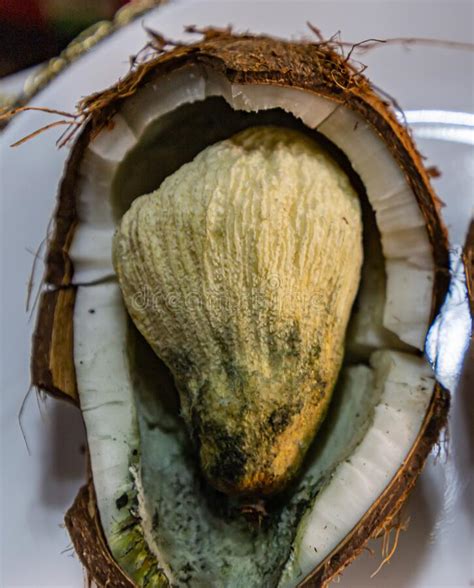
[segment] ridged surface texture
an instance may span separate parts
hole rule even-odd
[[[228,493],[270,493],[282,487],[296,471],[325,414],[342,359],[345,330],[359,282],[362,259],[362,224],[358,197],[344,172],[316,143],[295,131],[273,127],[254,127],[205,149],[192,161],[167,178],[156,192],[137,199],[124,217],[114,240],[114,262],[128,311],[143,335],[172,371],[180,394],[182,414],[198,447],[202,470],[214,486]]]

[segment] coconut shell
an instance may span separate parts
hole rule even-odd
[[[38,388],[46,391],[52,395],[78,403],[76,379],[73,351],[73,316],[76,291],[74,287],[43,292],[40,301],[37,323],[33,339],[31,368],[32,382]]]
[[[440,432],[446,425],[450,401],[449,393],[437,384],[435,388],[432,400],[419,435],[410,453],[387,488],[348,536],[336,548],[321,565],[316,568],[299,586],[319,588],[326,585],[335,578],[355,559],[359,556],[371,538],[377,538],[396,525],[395,520],[415,484],[417,479],[423,468],[425,461],[433,446],[437,443]]]
[[[73,312],[75,289],[72,283],[74,268],[68,252],[76,226],[75,194],[78,164],[89,141],[118,111],[122,103],[152,77],[164,75],[185,65],[204,64],[226,76],[234,84],[271,84],[302,89],[324,96],[346,106],[367,120],[384,141],[411,187],[424,216],[435,263],[435,275],[432,304],[432,317],[436,314],[445,295],[449,282],[447,236],[439,215],[439,202],[431,187],[428,173],[407,129],[398,122],[392,109],[374,90],[366,78],[328,42],[289,42],[264,36],[235,35],[228,31],[206,29],[202,41],[186,46],[180,45],[165,53],[160,46],[143,64],[137,66],[116,86],[82,101],[78,110],[87,122],[72,150],[59,191],[54,233],[49,243],[46,267],[46,281],[59,290],[43,294],[34,339],[32,363],[32,383],[56,396],[62,396],[78,404],[73,360]],[[343,570],[362,550],[370,538],[377,536],[390,525],[413,486],[427,456],[445,423],[449,402],[449,394],[437,384],[420,434],[409,455],[388,487],[352,532],[312,574],[305,586],[323,586]],[[100,525],[92,482],[80,492],[66,519],[66,523],[79,556],[98,586],[134,586],[114,562],[107,548]]]
[[[107,547],[105,538],[102,530],[96,505],[96,498],[92,480],[81,488],[73,504],[65,515],[65,522],[77,553],[88,574],[90,580],[93,580],[98,587],[133,588],[134,584],[113,559]]]

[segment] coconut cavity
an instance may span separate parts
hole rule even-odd
[[[124,103],[111,128],[103,131],[89,144],[79,171],[77,203],[79,221],[70,251],[78,287],[74,319],[75,360],[78,389],[87,429],[94,483],[102,525],[112,554],[139,586],[206,586],[247,587],[295,586],[333,551],[381,495],[408,454],[422,426],[434,386],[430,369],[410,346],[422,347],[428,323],[433,273],[427,237],[416,202],[403,175],[382,142],[365,121],[327,99],[300,90],[266,86],[239,86],[210,71],[189,67],[149,84]],[[179,413],[179,404],[170,373],[150,349],[127,316],[111,261],[112,237],[119,221],[137,196],[157,189],[163,180],[213,142],[225,139],[242,129],[262,124],[297,129],[311,137],[338,160],[359,195],[363,206],[365,260],[361,283],[345,344],[348,351],[325,422],[308,452],[300,473],[285,491],[259,505],[223,496],[203,481],[192,445]],[[376,157],[379,164],[375,170],[370,161]]]

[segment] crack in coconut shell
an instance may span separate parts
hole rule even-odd
[[[54,395],[68,398],[78,405],[72,339],[75,287],[71,284],[74,268],[68,253],[77,222],[75,187],[79,162],[88,144],[99,130],[107,124],[123,102],[153,75],[164,75],[186,65],[204,65],[226,76],[231,83],[248,84],[269,84],[303,89],[321,95],[349,108],[363,117],[384,141],[405,176],[423,214],[435,261],[435,279],[433,288],[432,317],[438,310],[449,285],[449,270],[446,232],[439,218],[439,203],[431,187],[429,176],[407,130],[399,124],[393,113],[376,93],[367,79],[328,43],[298,43],[248,35],[237,36],[225,31],[206,29],[203,41],[167,52],[158,51],[156,56],[137,66],[115,87],[84,100],[81,106],[88,115],[88,121],[73,147],[60,188],[55,218],[56,223],[47,258],[46,281],[60,289],[42,294],[34,340],[32,363],[32,383]],[[384,492],[347,537],[301,585],[322,586],[331,581],[362,551],[370,538],[376,536],[390,524],[412,488],[428,454],[445,424],[450,395],[437,384],[423,424],[409,455]],[[80,493],[66,517],[66,523],[79,556],[98,586],[130,587],[134,585],[113,559],[107,547],[99,519],[92,480]],[[56,332],[67,327],[63,340]]]

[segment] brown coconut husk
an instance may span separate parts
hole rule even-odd
[[[72,283],[74,268],[68,252],[76,226],[75,192],[78,166],[86,146],[99,130],[108,124],[123,102],[149,80],[161,76],[186,65],[203,64],[223,74],[232,82],[243,84],[270,84],[298,88],[321,95],[348,107],[368,121],[384,141],[409,182],[425,220],[435,263],[435,275],[432,304],[432,317],[436,314],[447,290],[449,279],[448,253],[446,231],[439,217],[439,202],[431,187],[429,175],[407,129],[398,122],[392,109],[351,62],[337,51],[337,43],[320,40],[313,42],[290,42],[263,36],[235,35],[229,30],[205,29],[202,40],[190,45],[174,45],[161,39],[157,47],[149,46],[144,61],[138,64],[135,59],[131,72],[115,86],[85,99],[80,104],[76,118],[85,125],[73,147],[60,188],[55,216],[55,229],[49,244],[46,267],[46,281],[56,287],[56,291],[43,293],[33,342],[32,367],[33,384],[56,396],[61,396],[78,404],[73,357],[73,316],[75,289]],[[449,394],[437,384],[420,433],[410,453],[387,488],[355,528],[302,585],[323,586],[338,574],[362,551],[369,540],[388,528],[411,490],[430,450],[445,424],[449,401]],[[65,520],[79,557],[98,586],[133,586],[132,582],[115,563],[107,547],[99,521],[92,480],[82,489]]]
[[[76,291],[73,287],[44,292],[40,302],[36,327],[33,339],[33,348],[31,368],[33,385],[39,389],[44,390],[53,396],[71,401],[77,405],[78,400],[73,350],[73,316]]]
[[[72,505],[66,514],[65,519],[66,526],[73,542],[75,550],[85,568],[89,578],[99,587],[134,588],[133,582],[117,564],[109,552],[102,529],[96,505],[96,498],[92,480],[81,488]]]

